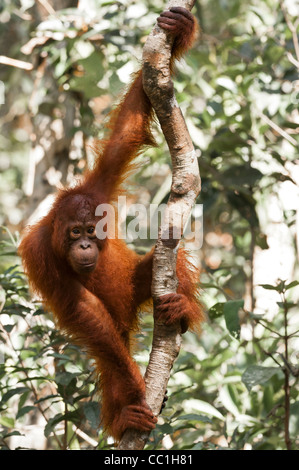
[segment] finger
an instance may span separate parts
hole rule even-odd
[[[134,405],[128,405],[127,410],[128,408],[128,411],[136,413],[145,415],[150,417],[151,418],[155,417],[154,416],[152,411],[148,408],[142,407],[144,406]]]
[[[170,11],[166,11],[162,13],[161,14],[159,18],[167,19],[165,18],[171,19],[177,23],[181,24],[184,23],[185,25],[189,25],[191,24],[190,19],[178,13],[177,13]],[[191,17],[193,20],[192,14]]]
[[[165,17],[161,18],[159,17],[157,20],[158,24],[160,25],[162,23],[168,25],[176,26],[176,21],[173,19]]]
[[[188,321],[186,319],[182,319],[181,322],[181,333],[183,334],[188,330],[189,324],[188,326]]]
[[[163,312],[167,311],[170,307],[170,306],[174,304],[170,303],[164,303],[166,304],[161,304],[157,306],[157,310],[162,313]]]
[[[161,13],[159,17],[158,16],[157,21],[162,20],[169,20],[173,22],[174,24],[176,21],[176,17],[179,15],[176,15],[168,11]]]
[[[170,10],[171,12],[178,13],[182,15],[189,20],[191,20],[193,23],[193,17],[192,13],[188,10],[182,7],[171,7]]]
[[[138,419],[131,418],[128,422],[127,427],[130,428],[138,429],[144,431],[150,431],[154,429],[155,428],[155,424],[152,422],[140,423],[140,420]]]
[[[177,30],[176,26],[173,26],[162,23],[159,23],[159,25],[162,29],[170,31],[175,31]]]
[[[173,293],[171,294],[165,294],[160,297],[159,296],[159,301],[164,302],[162,303],[168,302],[172,302],[183,299],[182,298],[182,294]]]

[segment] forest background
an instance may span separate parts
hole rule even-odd
[[[168,386],[169,399],[146,449],[229,449],[262,450],[299,449],[299,340],[298,287],[299,169],[298,164],[299,122],[298,102],[299,82],[299,0],[200,0],[193,10],[202,27],[201,39],[178,65],[174,81],[177,97],[199,156],[202,190],[197,202],[203,205],[203,213],[193,211],[193,223],[200,219],[203,235],[202,244],[186,243],[202,270],[200,290],[207,317],[200,337],[187,333]],[[80,177],[93,158],[91,149],[93,138],[101,138],[104,118],[140,65],[143,44],[165,5],[161,0],[79,0],[3,0],[0,9],[0,223],[2,227],[0,253],[0,445],[4,449],[26,448],[41,449],[108,449],[113,444],[98,429],[100,411],[92,374],[92,365],[77,347],[69,342],[56,330],[51,313],[45,313],[39,301],[30,295],[17,250],[21,230],[50,206],[55,189]],[[162,134],[156,129],[159,148],[146,150],[139,169],[129,182],[132,189],[131,203],[159,204],[167,201],[171,178],[170,159]],[[135,357],[142,368],[146,367],[151,345],[152,317],[144,314]],[[145,252],[154,244],[152,240],[128,240],[140,253]]]

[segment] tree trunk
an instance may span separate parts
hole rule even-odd
[[[176,263],[178,244],[192,207],[200,190],[200,178],[196,154],[182,114],[175,97],[169,67],[172,43],[163,30],[156,26],[147,40],[143,53],[143,71],[144,89],[152,103],[155,110],[168,145],[171,156],[173,172],[171,192],[163,220],[159,232],[154,254],[152,293],[155,305],[160,296],[171,293],[175,293],[177,288]],[[148,366],[145,374],[146,392],[146,400],[155,415],[159,415],[173,363],[179,353],[181,343],[180,324],[169,328],[159,322],[155,321],[152,349]],[[142,450],[150,434],[132,430],[127,430],[118,446],[118,450]],[[181,6],[191,10],[194,4],[194,0],[171,0],[165,9],[175,6]]]

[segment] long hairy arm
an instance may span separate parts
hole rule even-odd
[[[155,146],[155,141],[151,132],[151,124],[154,118],[153,108],[143,88],[142,69],[136,75],[127,93],[118,105],[111,113],[107,126],[108,132],[107,138],[96,147],[97,161],[95,168],[87,176],[85,182],[87,188],[98,188],[108,202],[114,198],[121,184],[132,166],[132,162],[145,146]],[[175,59],[180,58],[192,45],[197,35],[198,27],[196,22],[190,12],[179,7],[171,8],[172,16],[167,12],[162,13],[157,22],[164,30],[174,36],[170,66],[171,71],[173,74]],[[180,17],[180,26],[174,23],[173,16],[174,14]]]

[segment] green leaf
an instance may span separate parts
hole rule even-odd
[[[161,433],[162,432],[164,434],[172,434],[173,432],[173,427],[168,423],[164,423],[158,426]]]
[[[269,247],[267,239],[267,235],[266,235],[262,233],[257,233],[255,238],[255,242],[257,246],[264,250],[268,249]]]
[[[282,309],[286,309],[288,310],[295,307],[297,308],[298,306],[298,304],[293,302],[276,302],[278,306]]]
[[[20,397],[18,405],[18,409],[20,410],[25,404],[27,400],[29,395],[30,395],[30,392],[28,391],[24,393],[20,396]]]
[[[234,191],[227,191],[227,198],[229,202],[240,214],[243,218],[247,220],[249,224],[255,227],[259,227],[259,222],[255,207],[256,206],[256,202],[253,197],[245,192],[240,186],[237,191],[236,187]]]
[[[9,433],[8,433],[3,436],[4,439],[5,437],[5,439],[12,436],[24,436],[26,435],[22,434],[18,431],[13,431]]]
[[[202,400],[196,399],[189,399],[191,400],[186,400],[186,405],[187,405],[189,409],[190,407],[198,411],[219,419],[221,420],[225,420],[224,416],[215,407],[208,403]]]
[[[285,285],[285,290],[287,290],[294,287],[299,285],[299,281],[293,281],[289,284]]]
[[[299,401],[294,402],[296,403],[291,404],[290,409],[290,432],[291,434],[294,438],[298,437],[299,433]]]
[[[36,407],[34,406],[25,406],[19,410],[17,414],[16,419],[20,418],[31,411],[36,410]]]
[[[274,397],[273,388],[270,383],[270,385],[265,386],[263,397],[263,403],[266,413],[269,413],[272,409],[274,405]]]
[[[82,92],[87,99],[99,96],[100,90],[97,84],[102,77],[104,73],[103,62],[103,54],[99,51],[94,51],[91,55],[85,58],[81,59],[77,61],[77,65],[80,65],[83,69],[82,74],[77,75],[73,74],[69,80],[70,89],[75,91]],[[64,75],[61,79],[62,80],[66,79]],[[95,62],[97,65],[95,68]]]
[[[260,286],[267,290],[276,290],[276,291],[278,290],[277,286],[275,286],[267,284],[259,284],[259,286]]]
[[[240,325],[238,312],[244,305],[244,300],[236,300],[232,301],[228,301],[224,306],[224,314],[226,325],[227,328],[229,332],[234,338],[238,339],[240,334]]]
[[[15,423],[14,419],[6,416],[0,416],[0,424],[1,424],[5,427],[9,428],[13,428]]]
[[[209,310],[209,315],[211,319],[217,318],[223,316],[224,312],[224,307],[225,303],[221,303],[219,302],[212,306]]]
[[[285,281],[281,280],[276,286],[268,284],[260,284],[260,286],[267,290],[274,290],[280,293],[284,292],[286,290],[286,286]]]
[[[16,325],[7,324],[5,325],[3,325],[4,330],[9,333],[12,331],[15,326]]]
[[[276,367],[265,367],[257,365],[250,365],[245,371],[242,376],[242,380],[245,385],[250,392],[253,386],[258,385],[262,385],[270,380],[272,376],[280,372],[280,368]]]
[[[90,402],[84,403],[84,408],[83,406],[85,416],[90,425],[93,429],[97,429],[99,427],[100,419],[99,420],[100,415],[100,411],[98,403],[93,401],[94,402]]]
[[[231,186],[235,187],[236,183],[240,186],[246,185],[250,186],[254,186],[264,175],[258,170],[247,165],[239,165],[237,166],[230,166],[229,169],[223,172],[220,177],[221,180],[225,186]]]
[[[47,395],[35,401],[36,405],[37,404],[42,402],[53,398],[58,399],[57,401],[60,401],[61,398],[59,394],[51,394]]]
[[[292,183],[296,185],[296,184],[293,179],[289,176],[279,173],[273,172],[270,176],[281,182],[287,181],[291,181]]]
[[[237,402],[237,398],[234,389],[231,385],[224,385],[221,389],[219,395],[219,397],[223,404],[226,409],[235,416],[241,415],[240,414],[240,410],[238,409],[239,403]]]
[[[182,415],[175,419],[180,420],[191,420],[196,421],[207,422],[211,423],[212,422],[210,418],[206,416],[193,413],[189,413],[191,414]]]
[[[2,400],[0,401],[4,402],[8,401],[10,398],[17,394],[21,394],[30,390],[29,389],[28,387],[19,387],[17,388],[16,388],[9,390],[4,394],[3,393]]]
[[[197,443],[192,447],[190,448],[193,450],[202,450],[204,445],[204,443],[203,442],[199,442]]]
[[[51,433],[54,429],[56,425],[60,422],[65,419],[65,417],[62,413],[58,413],[53,417],[49,419],[47,424],[44,429],[44,433],[45,437],[49,437]]]
[[[72,381],[74,379],[76,379],[79,374],[80,373],[73,373],[65,371],[57,374],[55,379],[57,384],[59,384],[65,386],[69,385]]]

